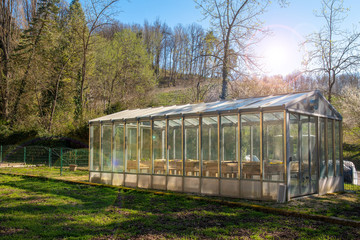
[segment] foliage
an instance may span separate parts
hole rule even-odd
[[[104,115],[132,108],[214,101],[218,100],[220,95],[224,98],[224,88],[229,98],[240,98],[257,95],[264,95],[323,88],[327,83],[327,79],[322,76],[316,77],[299,73],[294,73],[287,76],[248,76],[247,68],[251,65],[256,66],[256,59],[251,57],[251,47],[255,42],[254,33],[261,29],[261,15],[270,1],[218,1],[197,0],[198,5],[215,24],[213,29],[205,29],[198,24],[169,26],[159,20],[130,25],[111,20],[118,0],[93,0],[85,1],[73,0],[69,3],[58,0],[27,1],[4,0],[0,8],[0,141],[8,144],[27,139],[54,136],[76,138],[84,140],[88,138],[88,120]],[[357,86],[359,82],[359,75],[352,72],[350,68],[339,73],[332,90],[341,96],[344,86]],[[345,141],[358,141],[357,130],[353,125],[345,131]],[[228,26],[219,26],[219,21],[224,19],[235,20],[232,24],[227,21]],[[226,16],[226,9],[240,10]],[[212,11],[219,11],[220,15],[211,15]],[[356,45],[352,45],[354,52],[358,51]],[[344,116],[344,123],[348,121]],[[344,95],[344,99],[350,99]]]
[[[187,103],[187,101],[186,90],[176,90],[174,91],[166,92],[162,92],[155,94],[154,95],[152,98],[151,106],[155,106],[154,107],[158,106],[175,105],[179,105]]]
[[[238,207],[231,207],[218,203],[196,200],[174,195],[161,195],[133,190],[117,190],[113,188],[89,186],[80,184],[74,184],[15,176],[1,176],[0,181],[0,201],[1,239],[46,238],[80,238],[84,239],[105,238],[127,239],[132,238],[187,238],[196,239],[205,238],[209,239],[236,238],[244,237],[257,239],[264,238],[315,238],[321,239],[336,238],[343,238],[352,239],[359,235],[359,229],[296,218],[272,215]]]
[[[345,133],[344,141],[348,143],[359,144],[360,142],[360,88],[348,86],[342,89],[341,95],[334,99],[334,105],[343,116],[343,129]]]
[[[231,98],[244,98],[257,96],[261,96],[281,94],[287,93],[292,91],[289,85],[285,82],[281,76],[275,76],[271,77],[267,77],[259,78],[255,77],[249,78],[243,78],[241,81],[239,80],[231,82],[229,94]]]
[[[343,156],[344,160],[347,160],[353,162],[358,172],[360,169],[360,145],[350,144],[346,144],[346,142],[343,146]]]
[[[92,84],[96,84],[104,90],[100,92],[99,98],[106,102],[107,109],[111,108],[113,102],[120,103],[125,106],[130,107],[134,107],[146,99],[149,91],[154,87],[155,83],[150,60],[142,41],[135,33],[128,29],[124,29],[114,35],[112,40],[101,39],[97,41],[103,44],[97,45],[96,76],[101,81],[92,81]]]

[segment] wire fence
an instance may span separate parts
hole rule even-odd
[[[89,151],[87,148],[79,149],[74,149],[70,148],[62,147],[51,148],[43,146],[31,146],[7,145],[0,145],[0,163],[20,163],[28,165],[42,165],[50,167],[57,167],[68,166],[74,164],[80,167],[88,167],[88,161]]]

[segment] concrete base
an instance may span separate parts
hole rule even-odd
[[[179,192],[191,193],[208,195],[238,198],[264,200],[271,200],[276,201],[278,197],[279,185],[284,183],[278,182],[263,182],[256,180],[225,179],[188,176],[187,177],[179,176],[138,174],[120,173],[104,173],[91,171],[89,175],[89,182],[100,183],[137,188],[164,190]],[[343,177],[334,177],[330,178],[320,179],[319,186],[319,195],[343,190]]]

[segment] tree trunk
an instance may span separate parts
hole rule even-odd
[[[329,86],[328,93],[328,100],[331,104],[332,96],[332,90],[334,85],[336,81],[336,75],[334,70],[330,70],[332,71],[329,71],[328,88]]]
[[[7,121],[9,117],[8,100],[9,102],[9,81],[10,77],[9,68],[9,61],[8,54],[5,54],[4,52],[4,56],[2,60],[4,62],[3,69],[2,73],[0,74],[4,76],[1,79],[1,89],[2,109],[2,115],[3,119]]]
[[[225,100],[227,95],[227,91],[228,71],[228,47],[228,43],[229,45],[228,40],[225,44],[224,50],[224,54],[222,70],[222,89],[220,97],[221,100]]]
[[[14,47],[15,43],[12,38],[14,34],[14,29],[13,24],[15,19],[13,18],[12,13],[14,5],[14,1],[3,1],[0,4],[0,52],[2,52],[2,57],[0,63],[0,79],[1,99],[2,117],[7,121],[9,118],[9,80],[11,76],[10,73],[10,58],[11,52]]]

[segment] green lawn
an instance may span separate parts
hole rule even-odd
[[[82,181],[88,181],[89,179],[89,172],[87,171],[81,170],[73,171],[69,171],[68,167],[64,167],[62,173],[62,175],[60,175],[60,168],[56,168],[52,167],[53,168],[45,167],[21,167],[17,168],[13,167],[8,167],[4,168],[0,168],[0,173],[11,173],[25,175],[29,175],[45,177],[57,179],[71,180]]]
[[[60,238],[75,239],[107,239],[112,238],[127,239],[131,238],[136,239],[179,238],[188,239],[195,238],[220,239],[238,238],[249,239],[284,239],[305,238],[327,239],[331,238],[354,239],[360,237],[360,229],[289,217],[267,214],[248,209],[237,207],[229,207],[218,203],[189,199],[184,196],[162,195],[134,190],[126,191],[113,188],[66,183],[58,181],[7,175],[0,175],[0,239],[56,239]]]
[[[259,201],[239,199],[229,199],[232,201],[238,201],[253,204],[265,206],[273,208],[277,208],[290,210],[303,213],[336,217],[347,219],[360,221],[360,186],[352,185],[347,187],[351,189],[351,191],[346,190],[345,192],[332,194],[328,194],[320,196],[315,195],[294,200],[281,204],[275,202],[263,201]]]
[[[360,221],[360,186],[351,185],[351,191],[346,191],[345,193],[335,194],[329,194],[322,196],[317,196],[315,195],[310,197],[293,200],[284,204],[278,204],[272,201],[261,201],[227,198],[219,198],[231,201],[235,201],[259,205],[276,208],[292,210],[298,212],[329,216],[339,217],[354,220]],[[36,167],[31,168],[0,168],[0,173],[14,173],[19,174],[40,176],[58,179],[82,181],[88,181],[88,171],[70,171],[66,168],[64,168],[62,176],[60,176],[60,168]]]

